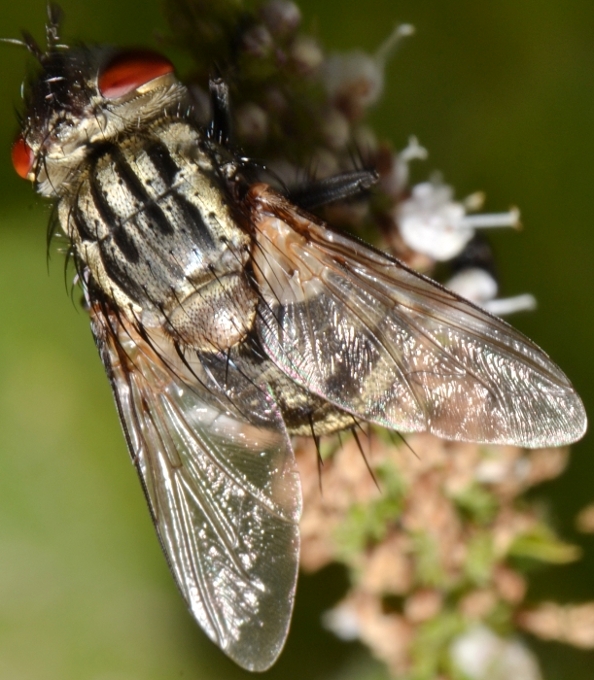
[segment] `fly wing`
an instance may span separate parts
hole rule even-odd
[[[329,230],[323,223],[301,211],[265,185],[254,185],[246,197],[254,230],[254,273],[262,296],[258,326],[263,347],[278,367],[296,382],[356,416],[403,432],[428,431],[448,439],[539,447],[567,444],[580,438],[586,429],[586,415],[581,401],[565,375],[542,350],[502,320],[492,316],[397,261],[349,237]]]
[[[92,326],[101,355],[111,382],[130,452],[140,476],[162,546],[177,583],[191,611],[208,636],[238,664],[249,670],[263,671],[274,663],[288,634],[297,576],[299,549],[298,523],[301,509],[300,485],[291,446],[281,415],[268,393],[242,376],[236,366],[214,361],[206,372],[198,360],[182,359],[168,340],[140,335],[129,323],[97,305],[92,310]]]

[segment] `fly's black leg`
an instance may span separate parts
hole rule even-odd
[[[208,136],[217,143],[224,146],[229,143],[231,131],[231,117],[230,112],[229,89],[227,84],[221,77],[211,77],[209,84],[211,103],[212,118],[208,130]]]
[[[307,210],[312,210],[334,202],[360,195],[377,183],[379,174],[374,170],[357,170],[339,174],[329,178],[309,183],[291,190],[287,197],[295,204]]]

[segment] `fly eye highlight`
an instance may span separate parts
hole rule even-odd
[[[108,99],[115,99],[131,93],[157,78],[174,72],[173,64],[165,57],[159,53],[147,50],[137,50],[118,53],[100,72],[98,76],[98,89],[103,96]]]
[[[18,175],[24,179],[27,179],[29,174],[33,167],[35,159],[34,152],[21,135],[15,141],[12,147],[11,155],[13,166]]]

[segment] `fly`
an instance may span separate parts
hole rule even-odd
[[[222,80],[211,81],[213,121],[206,129],[194,121],[187,91],[168,59],[153,51],[59,45],[56,21],[50,21],[46,52],[27,36],[24,42],[39,62],[39,73],[27,88],[21,132],[11,151],[15,171],[56,203],[60,228],[68,239],[90,315],[92,333],[110,382],[132,461],[137,469],[161,544],[178,587],[203,631],[229,656],[247,670],[269,669],[281,652],[290,623],[298,571],[301,494],[291,441],[292,435],[324,435],[349,427],[359,419],[407,433],[426,431],[447,439],[533,447],[561,446],[579,439],[587,426],[583,405],[565,375],[536,345],[508,325],[389,256],[331,228],[307,209],[354,194],[375,181],[372,172],[355,172],[319,182],[291,198],[254,179],[253,165],[234,150],[228,138],[228,90]]]

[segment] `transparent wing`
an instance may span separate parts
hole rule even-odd
[[[297,576],[299,549],[298,523],[301,509],[300,485],[290,442],[276,405],[266,391],[254,385],[233,366],[213,361],[206,372],[200,361],[180,358],[166,339],[138,335],[131,325],[96,306],[92,311],[92,325],[99,349],[110,378],[133,460],[140,475],[164,552],[178,585],[192,613],[209,637],[229,656],[245,669],[263,671],[273,664],[282,649],[289,628]]]
[[[331,231],[264,185],[255,185],[246,196],[255,230],[254,269],[262,297],[258,323],[262,346],[278,367],[299,384],[357,416],[404,432],[427,431],[448,439],[511,444],[536,447],[567,444],[581,437],[587,424],[583,404],[562,371],[538,347],[501,320],[490,315],[387,256],[351,238]]]

